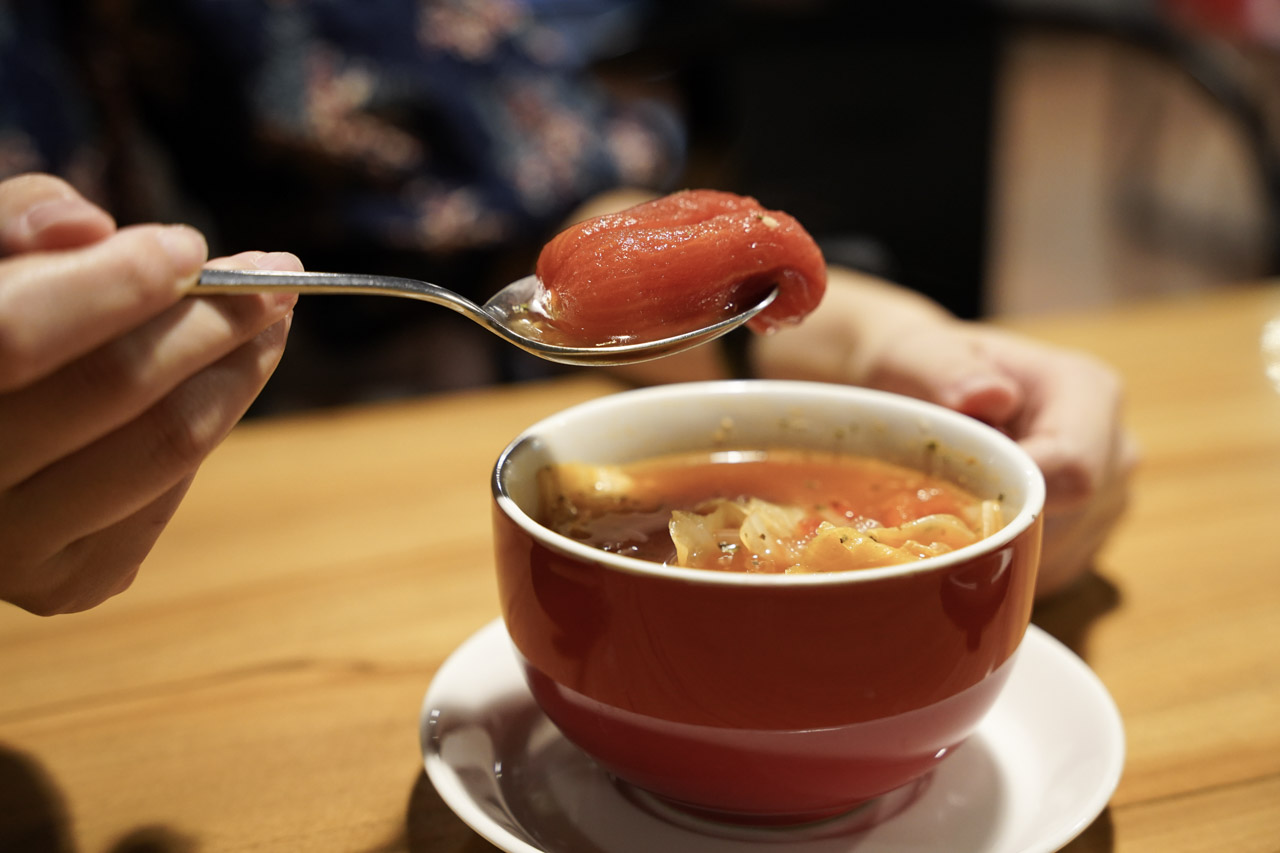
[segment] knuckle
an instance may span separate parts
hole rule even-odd
[[[6,534],[0,544],[7,554],[0,561],[0,597],[37,616],[47,617],[90,610],[129,588],[136,579],[146,552],[133,548],[95,546],[93,537],[82,538],[53,553],[34,558],[29,555],[32,550]],[[21,558],[16,556],[20,551],[28,556]]]
[[[45,342],[40,339],[39,330],[21,320],[25,313],[12,307],[4,297],[4,290],[0,287],[0,392],[11,391],[31,383],[49,369]]]
[[[36,368],[30,343],[12,324],[0,321],[0,392],[11,391],[24,385],[34,376]],[[1,307],[0,316],[6,316]]]
[[[134,238],[137,243],[133,252],[122,252],[116,256],[116,274],[119,279],[129,283],[147,299],[154,294],[164,296],[167,302],[171,297],[171,289],[167,287],[172,277],[170,265],[164,258],[164,251],[156,235],[147,231],[135,232]]]
[[[65,368],[70,387],[90,392],[99,397],[117,397],[129,393],[139,374],[141,355],[130,336],[125,336],[73,362]]]
[[[36,592],[17,597],[11,602],[37,616],[48,617],[85,611],[97,606],[116,593],[95,587],[89,588],[76,577],[69,576]],[[136,570],[128,573],[130,581]],[[125,585],[118,590],[123,591]]]
[[[13,603],[36,616],[49,617],[74,612],[85,609],[93,605],[77,608],[71,599],[54,591],[46,591],[37,595],[17,598]]]
[[[1115,398],[1120,397],[1123,393],[1123,381],[1119,373],[1102,361],[1091,357],[1094,364],[1095,380],[1100,390]]]
[[[46,617],[86,610],[101,602],[102,598],[86,588],[75,574],[64,571],[55,561],[31,561],[10,556],[3,561],[3,571],[6,577],[6,587],[0,597],[36,616]]]
[[[194,469],[212,449],[216,442],[213,429],[199,418],[193,417],[174,395],[170,395],[151,408],[144,416],[147,428],[148,443],[146,452],[152,466],[175,475]]]
[[[1086,500],[1097,494],[1100,483],[1101,474],[1079,453],[1069,459],[1057,473],[1061,483],[1061,488],[1070,496],[1080,500]]]
[[[165,249],[160,233],[162,226],[145,225],[130,227],[119,232],[115,236],[91,249],[94,254],[91,260],[98,279],[113,291],[112,304],[117,308],[148,316],[177,301],[182,295],[179,285],[180,271],[176,268],[169,252]]]
[[[1111,365],[1100,358],[1090,353],[1079,351],[1073,351],[1063,356],[1071,359],[1083,375],[1087,375],[1097,391],[1112,397],[1119,397],[1123,392],[1123,381],[1121,376]]]

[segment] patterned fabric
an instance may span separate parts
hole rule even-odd
[[[186,221],[204,229],[215,256],[251,248],[295,251],[309,268],[404,275],[436,281],[477,300],[532,269],[537,250],[575,207],[599,192],[625,186],[666,191],[682,172],[685,141],[681,125],[664,101],[619,97],[596,76],[600,62],[624,50],[645,24],[646,0],[0,0],[0,177],[36,169],[61,174],[121,221]],[[381,297],[317,297],[300,303],[286,358],[253,412],[276,412],[539,377],[554,369],[447,311]]]
[[[62,174],[126,219],[173,216],[184,194],[237,199],[250,218],[265,205],[277,217],[300,216],[342,239],[433,253],[503,246],[515,240],[538,239],[572,207],[597,192],[621,185],[666,189],[680,171],[684,140],[673,113],[657,102],[615,99],[588,74],[591,63],[622,48],[643,21],[645,6],[637,0],[168,0],[163,4],[93,0],[0,0],[0,176],[38,169]],[[292,200],[269,196],[282,187],[294,187]],[[216,169],[229,159],[243,168]],[[199,132],[181,133],[179,122]]]

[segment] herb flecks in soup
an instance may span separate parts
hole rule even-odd
[[[794,450],[677,454],[614,467],[571,463],[549,466],[539,474],[546,525],[566,536],[604,550],[657,563],[705,569],[765,573],[806,573],[844,571],[905,563],[940,555],[975,542],[1004,526],[999,502],[982,499],[943,478],[869,457]]]

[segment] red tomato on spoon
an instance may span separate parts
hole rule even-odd
[[[747,324],[758,333],[797,323],[817,306],[826,288],[826,268],[822,253],[807,231],[789,214],[765,209],[756,199],[713,190],[687,190],[573,225],[548,242],[537,259],[536,272],[544,291],[539,305],[559,334],[586,339],[647,340],[705,326],[756,303],[775,287],[780,289],[776,300]]]

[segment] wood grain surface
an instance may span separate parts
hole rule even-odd
[[[545,383],[242,424],[208,462],[132,590],[91,612],[47,619],[0,607],[0,851],[446,851],[492,850],[444,806],[423,775],[417,738],[417,712],[432,675],[452,649],[498,614],[489,551],[489,469],[501,447],[523,427],[554,410],[622,387],[593,373]],[[1125,774],[1109,808],[1068,849],[1072,851],[1275,853],[1280,847],[1280,394],[1266,379],[1260,348],[1263,324],[1280,313],[1280,289],[1266,285],[1122,307],[1108,313],[1018,323],[1022,331],[1094,352],[1122,370],[1129,387],[1128,416],[1145,454],[1129,512],[1089,578],[1036,610],[1035,621],[1076,650],[1108,685],[1125,719],[1129,747]]]

